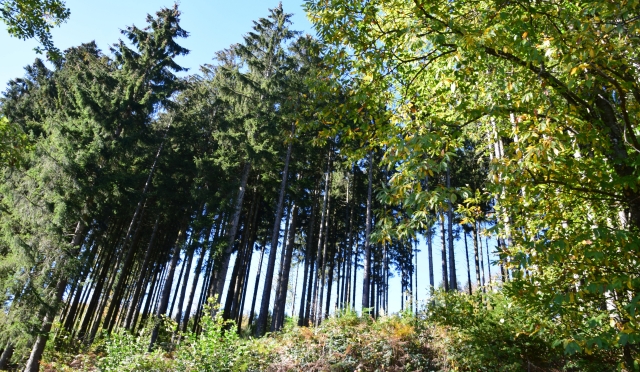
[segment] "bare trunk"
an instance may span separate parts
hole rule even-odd
[[[480,263],[482,286],[486,285],[485,274],[483,256],[483,251],[482,240],[480,234],[480,222],[476,222],[478,229],[476,236],[478,243],[478,244]]]
[[[467,240],[467,232],[463,230],[464,238],[465,250],[467,267],[468,281],[468,291],[471,296],[472,293],[471,272],[470,265],[469,254]]]
[[[282,218],[284,201],[288,176],[289,164],[292,151],[292,145],[290,142],[287,149],[279,194],[278,202],[274,224],[265,278],[265,282],[261,302],[260,311],[257,322],[255,334],[258,336],[262,335],[267,326],[267,319],[271,295],[274,271],[275,271],[275,262],[277,255],[277,250],[280,231],[280,226]]]
[[[149,243],[142,263],[139,276],[137,281],[135,285],[135,289],[132,300],[132,303],[127,314],[125,324],[125,329],[131,329],[132,325],[132,320],[137,308],[137,304],[139,301],[140,294],[142,290],[142,285],[147,272],[148,267],[156,236],[159,222],[159,218],[156,218]]]
[[[285,261],[284,260],[280,283],[280,288],[278,292],[278,298],[275,299],[278,304],[278,314],[274,313],[274,330],[279,331],[284,324],[284,317],[287,291],[289,282],[289,277],[294,246],[295,234],[297,225],[298,213],[298,205],[294,204],[292,208],[291,217],[291,221],[289,229],[289,233],[286,245]]]
[[[52,325],[52,320],[54,319],[57,307],[61,302],[67,285],[67,278],[64,276],[58,280],[56,287],[56,294],[52,308],[48,309],[44,316],[42,327],[34,343],[28,360],[25,367],[25,372],[37,372],[39,369],[39,363],[45,348]],[[82,238],[85,227],[84,223],[81,219],[77,224],[71,243],[72,248],[75,252],[78,250],[82,242]]]
[[[445,291],[449,291],[450,287],[449,286],[448,280],[447,263],[446,235],[444,219],[444,211],[442,211],[440,217],[441,239],[442,237],[441,253],[442,275],[443,286]]]
[[[319,305],[318,302],[318,291],[322,288],[320,283],[322,266],[323,240],[326,239],[323,234],[327,211],[327,206],[330,189],[331,158],[331,157],[330,153],[327,165],[327,170],[325,174],[324,194],[323,199],[323,205],[321,215],[321,220],[320,222],[315,264],[316,268],[314,277],[313,294],[313,301],[310,312],[310,321],[315,323]]]
[[[476,274],[476,283],[479,289],[482,287],[481,276],[480,258],[478,246],[478,240],[476,224],[474,221],[471,225],[472,225],[473,238],[474,246],[474,254]]]
[[[223,256],[219,270],[217,274],[216,292],[218,305],[221,301],[221,297],[223,292],[229,265],[230,256],[233,251],[234,244],[238,228],[247,183],[251,167],[251,162],[246,162],[243,168],[240,185],[236,199],[233,217],[232,217],[229,230],[227,232],[228,244]]]
[[[159,320],[162,316],[166,315],[174,277],[175,269],[177,265],[181,249],[181,242],[184,238],[186,226],[183,226],[179,233],[175,243],[170,264],[160,300],[156,313],[156,316]],[[149,351],[152,350],[158,336],[160,324],[157,324],[152,331],[149,347]]]
[[[447,211],[447,228],[449,263],[449,285],[451,290],[458,290],[457,281],[455,258],[453,235],[453,206],[450,197],[447,201],[448,206]],[[447,166],[446,181],[447,185],[447,189],[451,192],[450,187],[450,170]]]
[[[362,301],[362,310],[364,314],[370,306],[370,284],[371,262],[370,258],[371,254],[370,241],[372,218],[372,194],[373,172],[373,152],[369,151],[369,158],[368,183],[367,199],[365,233],[364,262],[363,284]]]
[[[262,242],[261,253],[258,265],[258,271],[257,271],[255,284],[250,313],[248,323],[249,328],[253,322],[255,306],[257,301],[257,296],[259,285],[263,260],[265,251],[266,242]]]
[[[5,348],[0,356],[0,371],[8,369],[8,365],[13,355],[14,349],[14,345],[9,341],[6,346]]]

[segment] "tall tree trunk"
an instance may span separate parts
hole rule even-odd
[[[316,203],[317,186],[311,197],[312,199],[312,204],[310,220],[308,227],[304,257],[305,262],[303,276],[302,291],[300,301],[298,320],[298,326],[307,325],[305,320],[308,298],[310,298],[310,294],[307,289],[308,283],[312,283],[311,276],[312,272],[311,268],[312,262],[311,255],[312,257],[313,236],[315,220],[315,216],[317,201]]]
[[[493,283],[492,282],[491,271],[490,251],[488,237],[488,235],[485,239],[485,245],[487,257],[487,264],[488,272],[489,284]]]
[[[243,168],[240,185],[236,199],[233,216],[230,222],[230,226],[227,232],[228,244],[221,260],[221,266],[217,274],[216,287],[217,303],[220,304],[228,270],[230,257],[232,253],[242,210],[242,206],[243,202],[249,175],[251,168],[251,162],[247,161]]]
[[[478,237],[476,224],[474,221],[471,225],[472,227],[474,247],[474,254],[476,274],[476,283],[479,289],[480,288],[481,288],[483,284],[482,285],[481,279],[481,275],[480,256],[478,246]]]
[[[245,215],[242,229],[240,242],[237,250],[235,260],[228,287],[227,288],[227,292],[223,310],[223,318],[226,320],[232,319],[236,295],[239,291],[239,277],[244,264],[246,249],[247,237],[249,226],[248,226],[251,216]]]
[[[258,268],[256,276],[255,284],[250,313],[250,316],[248,322],[248,326],[251,326],[254,318],[256,302],[257,302],[257,296],[258,292],[261,273],[263,260],[266,247],[266,238],[261,245],[261,253],[258,265]]]
[[[449,291],[450,287],[448,281],[447,263],[446,234],[446,230],[444,221],[445,219],[445,214],[444,209],[440,216],[440,220],[441,236],[442,240],[441,251],[442,275],[443,285],[445,291]]]
[[[330,251],[328,259],[330,259],[329,266],[327,282],[327,295],[325,308],[324,315],[320,318],[324,320],[329,316],[330,306],[332,293],[332,289],[334,276],[336,257],[335,248],[336,244],[335,243],[336,226],[335,217],[332,219],[334,220],[333,227],[330,233],[327,234],[327,238],[331,237],[331,243],[328,243],[326,249]]]
[[[470,296],[472,293],[471,272],[470,265],[469,254],[467,240],[467,233],[463,228],[464,241],[467,267],[468,281],[468,289]]]
[[[278,304],[278,313],[274,315],[274,330],[279,331],[284,324],[284,316],[286,303],[286,299],[292,258],[293,254],[296,228],[297,227],[298,213],[298,206],[295,202],[292,208],[291,217],[291,221],[289,229],[289,233],[286,244],[286,250],[281,277],[278,294],[278,298],[275,299]]]
[[[328,251],[328,247],[330,247],[329,239],[330,237],[329,232],[329,228],[331,208],[331,194],[332,174],[330,171],[329,180],[329,192],[327,200],[327,206],[326,215],[323,233],[324,237],[323,242],[323,249],[321,270],[320,273],[321,279],[319,287],[319,299],[317,308],[316,325],[320,324],[324,317],[322,309],[325,283],[326,276],[326,272],[328,257],[327,258]],[[330,298],[330,293],[326,296]]]
[[[373,172],[373,152],[369,150],[369,160],[368,181],[367,202],[366,213],[365,236],[364,259],[363,289],[362,296],[362,308],[363,314],[368,311],[366,309],[370,307],[370,283],[371,263],[370,258],[371,254],[370,241],[372,218],[372,194]]]
[[[310,261],[308,251],[305,255],[305,262],[303,272],[303,276],[302,291],[300,297],[300,302],[298,318],[298,326],[300,327],[304,325],[305,305],[306,298],[307,294],[306,288],[308,280]]]
[[[25,367],[25,372],[37,372],[39,369],[39,365],[52,325],[52,320],[54,319],[57,307],[62,300],[67,284],[67,279],[63,274],[63,277],[58,279],[54,301],[52,308],[45,312],[43,323],[42,327],[34,343],[28,360]],[[71,243],[72,248],[74,252],[77,252],[82,243],[85,226],[84,222],[81,220],[77,223]]]
[[[0,356],[0,370],[4,370],[8,369],[8,365],[13,355],[15,348],[11,341],[8,341],[5,348]]]
[[[331,159],[331,152],[328,156],[327,169],[325,175],[323,203],[321,214],[321,221],[320,221],[315,264],[316,268],[315,270],[313,290],[313,301],[310,312],[310,321],[314,323],[316,322],[316,315],[318,311],[318,300],[322,266],[325,264],[322,261],[323,246],[325,221],[327,217],[327,204],[330,191]]]
[[[275,262],[277,255],[277,250],[280,231],[280,226],[282,218],[284,201],[288,176],[289,164],[292,151],[292,143],[289,142],[287,149],[278,200],[278,202],[272,235],[270,250],[268,259],[264,286],[259,315],[257,321],[255,334],[260,337],[266,328],[267,319],[271,295],[272,285],[275,266]],[[292,133],[293,136],[293,128]]]
[[[111,332],[114,325],[116,316],[119,309],[126,283],[129,277],[134,256],[136,252],[137,243],[139,239],[141,232],[142,219],[144,214],[144,204],[141,211],[136,210],[136,212],[140,214],[140,220],[135,229],[134,236],[129,242],[129,237],[125,234],[125,243],[123,243],[122,252],[124,252],[128,241],[129,243],[126,255],[121,268],[116,271],[117,279],[109,307],[103,324],[103,328]],[[134,213],[127,235],[130,234],[133,222],[136,217]]]
[[[186,227],[187,226],[183,226],[180,231],[176,240],[173,251],[172,256],[165,281],[162,293],[156,313],[156,317],[159,319],[166,314],[172,287],[174,277],[175,269],[177,265],[181,249],[181,242],[186,236]],[[158,337],[160,324],[157,324],[154,328],[152,332],[149,347],[149,351],[151,351]],[[186,225],[186,223],[182,224]]]
[[[274,304],[272,312],[272,321],[269,329],[273,332],[275,328],[277,321],[277,316],[280,311],[280,304],[278,301],[282,287],[281,287],[284,264],[286,253],[286,247],[288,239],[291,216],[292,207],[288,205],[287,209],[287,213],[285,216],[285,227],[284,231],[283,238],[282,248],[280,252],[280,257],[278,273],[277,277],[273,278],[276,280],[275,295]]]
[[[206,252],[205,248],[213,229],[213,224],[209,230],[207,235],[205,238],[205,244],[195,243],[201,245],[200,252],[194,273],[194,278],[192,282],[190,293],[187,302],[187,306],[184,313],[180,328],[182,332],[186,332],[191,311],[195,295],[196,290],[201,272],[204,259]]]
[[[132,303],[127,314],[125,322],[125,329],[131,329],[133,317],[138,305],[140,294],[142,290],[142,286],[144,279],[147,275],[147,270],[151,256],[151,253],[153,249],[159,223],[159,216],[155,221],[154,225],[147,249],[145,253],[138,278],[135,287],[134,293],[132,299]]]
[[[353,256],[353,270],[352,268],[353,276],[352,289],[351,293],[352,297],[351,306],[354,311],[355,311],[356,305],[357,283],[357,277],[358,261],[359,251],[357,242],[357,238],[358,234],[357,233],[355,234],[356,238],[356,244],[353,245],[353,251],[354,249]]]
[[[485,277],[484,262],[483,257],[484,255],[483,250],[482,241],[480,233],[480,222],[476,222],[476,223],[478,227],[476,237],[477,237],[479,253],[480,263],[481,273],[482,285],[483,287],[486,283]]]
[[[415,251],[414,249],[415,254],[414,256],[415,264],[414,262],[415,282],[415,291],[414,295],[415,313],[417,316],[418,312],[418,292],[419,288],[418,283],[418,239],[416,238],[414,239],[415,247]],[[388,283],[388,275],[387,277],[387,285]],[[388,264],[387,262],[387,266],[388,268]],[[388,290],[388,285],[387,288]],[[388,307],[388,302],[387,305]]]
[[[63,325],[64,329],[69,333],[73,331],[74,325],[77,318],[78,309],[81,299],[88,291],[85,291],[84,281],[78,284],[76,293],[65,317]],[[91,242],[87,243],[89,253],[84,265],[85,269],[83,271],[78,277],[77,282],[83,278],[87,279],[94,264],[94,260],[95,256],[98,252],[98,244],[93,245],[94,241],[92,237]]]
[[[456,268],[455,259],[453,229],[453,206],[451,200],[451,198],[447,198],[447,229],[449,257],[449,273],[450,279],[449,284],[451,290],[458,290],[457,281]],[[450,170],[447,166],[446,180],[447,184],[447,188],[450,193]]]

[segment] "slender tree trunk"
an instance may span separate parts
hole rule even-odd
[[[135,289],[132,300],[132,304],[130,307],[126,317],[125,325],[125,329],[131,329],[133,316],[136,310],[142,288],[143,281],[147,274],[147,270],[155,241],[156,236],[159,223],[159,218],[156,218],[152,232],[146,252],[141,267],[139,276],[137,281],[135,285]]]
[[[90,302],[85,312],[78,335],[78,339],[83,340],[88,330],[92,320],[95,316],[99,316],[96,311],[95,311],[99,303],[105,281],[106,282],[109,269],[107,262],[110,261],[113,256],[113,249],[105,257],[105,262],[101,266],[100,272],[93,279],[96,284],[93,289],[93,294]],[[84,340],[86,342],[89,340]]]
[[[369,311],[365,310],[370,307],[370,293],[371,255],[370,241],[372,218],[372,194],[373,172],[373,152],[369,151],[368,189],[367,194],[366,220],[365,231],[364,263],[362,302],[362,308],[363,314]]]
[[[308,227],[306,240],[305,255],[304,257],[305,263],[302,288],[298,321],[298,326],[308,326],[308,310],[310,306],[311,292],[311,285],[313,281],[312,277],[313,273],[313,262],[312,258],[313,254],[313,242],[316,211],[318,187],[317,185],[311,197],[312,199],[312,204],[310,220]]]
[[[205,253],[206,255],[205,245],[203,245],[200,250],[200,252],[194,273],[194,279],[193,279],[189,296],[186,309],[185,309],[181,325],[181,331],[186,333],[191,310],[193,303],[199,279],[202,269]],[[212,232],[213,227],[212,225],[206,238],[205,241],[209,241],[209,237]]]
[[[10,342],[12,341],[8,341],[5,348],[0,356],[0,370],[4,370],[8,369],[8,365],[13,355],[14,351],[14,345]]]
[[[481,288],[483,284],[481,281],[481,275],[480,256],[478,246],[478,236],[477,232],[476,223],[474,222],[470,225],[472,225],[473,238],[474,246],[474,254],[476,274],[476,281],[478,288]]]
[[[240,185],[237,196],[233,215],[229,229],[227,232],[228,244],[221,261],[221,266],[217,274],[216,292],[217,296],[217,303],[220,304],[229,265],[230,256],[233,251],[233,249],[242,210],[242,206],[249,175],[251,168],[251,163],[247,161],[243,168]]]
[[[61,303],[67,284],[67,277],[63,277],[58,280],[56,287],[56,296],[54,299],[54,305],[52,309],[45,313],[42,327],[34,343],[28,360],[25,367],[25,372],[37,372],[39,369],[39,365],[52,325],[52,321],[55,316],[55,310],[60,302]],[[84,222],[81,219],[77,224],[71,243],[74,251],[78,250],[81,244],[85,226]]]
[[[328,246],[328,250],[330,250],[330,260],[328,273],[327,288],[327,293],[326,304],[324,314],[321,319],[325,320],[328,316],[330,311],[330,306],[332,293],[332,289],[334,276],[336,256],[335,251],[335,239],[336,229],[335,216],[334,218],[333,229],[332,233],[327,233],[327,238],[331,237],[331,243],[327,244]]]
[[[290,270],[294,247],[295,235],[298,217],[298,206],[295,202],[292,208],[288,239],[287,238],[286,247],[285,260],[284,260],[280,283],[280,287],[276,301],[278,304],[278,313],[274,315],[274,324],[275,322],[274,330],[279,331],[284,324],[284,317],[286,302],[286,298],[289,281]]]
[[[329,192],[327,200],[327,206],[325,222],[324,226],[324,230],[323,249],[321,270],[320,273],[321,279],[319,287],[319,299],[317,309],[316,321],[316,325],[320,324],[324,318],[323,311],[322,312],[324,291],[326,280],[326,273],[328,257],[328,247],[330,247],[329,238],[330,238],[329,231],[329,225],[331,217],[330,215],[331,211],[331,193],[332,175],[330,172],[329,179]],[[330,293],[328,293],[327,297],[330,298]]]
[[[450,198],[448,198],[447,201],[448,206],[447,211],[447,229],[449,257],[449,270],[450,278],[449,285],[451,290],[458,290],[457,281],[455,258],[454,246],[453,227],[453,206]],[[447,166],[446,180],[447,184],[447,189],[451,190],[450,189],[450,170]]]
[[[353,270],[352,268],[353,276],[352,289],[351,293],[352,297],[351,307],[355,312],[356,305],[357,283],[357,277],[358,261],[359,251],[357,241],[357,237],[356,239],[356,243],[357,244],[353,245],[354,249],[353,260]],[[358,234],[356,233],[356,238]]]
[[[147,293],[145,304],[141,315],[140,316],[140,321],[138,325],[142,325],[146,321],[154,303],[156,302],[156,297],[161,285],[158,285],[164,277],[166,270],[166,265],[162,264],[159,262],[154,265],[154,274],[150,282],[148,294]],[[135,333],[137,321],[137,316],[134,315],[132,330],[132,333]]]
[[[478,243],[479,254],[480,260],[480,264],[482,280],[482,285],[483,287],[486,283],[485,276],[484,263],[483,258],[484,254],[483,253],[483,249],[481,235],[479,234],[480,230],[480,222],[477,222],[478,229],[478,233],[476,235]]]
[[[84,282],[80,282],[77,286],[76,295],[74,296],[64,320],[63,327],[68,332],[72,332],[77,318],[79,304],[81,299],[86,294]],[[76,282],[79,282],[81,278],[88,278],[94,263],[94,259],[98,249],[96,244],[92,248],[93,241],[92,237],[92,242],[88,242],[87,246],[90,252],[84,266],[85,268],[78,278]]]
[[[159,320],[164,314],[165,316],[167,310],[173,282],[175,270],[180,255],[181,247],[181,240],[184,240],[186,233],[186,226],[183,226],[179,233],[175,243],[166,279],[165,278],[164,286],[158,307],[156,312],[156,316]],[[158,337],[160,324],[157,324],[154,328],[152,332],[149,347],[149,351],[151,351]]]
[[[463,230],[464,238],[465,250],[467,267],[468,279],[468,289],[470,296],[472,293],[471,272],[470,266],[469,253],[467,241],[467,232]]]
[[[414,262],[415,280],[415,292],[414,297],[415,308],[415,312],[416,316],[418,313],[418,292],[419,288],[418,283],[418,239],[416,238],[414,239],[415,247],[415,253],[414,257],[415,263]],[[388,275],[387,277],[387,284],[388,282]],[[388,264],[387,262],[387,266],[388,268]],[[387,305],[388,307],[388,302]]]
[[[278,275],[274,278],[276,282],[275,291],[275,295],[274,304],[272,312],[272,321],[270,327],[271,332],[275,331],[275,327],[277,322],[277,317],[280,312],[280,303],[277,301],[280,295],[283,271],[286,252],[286,248],[289,231],[292,207],[290,205],[286,207],[287,211],[287,214],[285,214],[285,227],[283,237],[282,249],[280,251],[280,259],[278,269]]]
[[[487,257],[487,266],[488,272],[489,284],[493,283],[492,282],[491,271],[490,251],[488,237],[488,235],[485,239],[485,245]]]
[[[295,268],[296,272],[293,289],[292,309],[291,314],[292,314],[292,318],[295,316],[297,292],[297,286],[300,268],[300,262],[299,260]]]
[[[226,320],[232,319],[236,295],[239,290],[239,275],[243,267],[246,250],[247,235],[249,227],[248,225],[250,217],[251,216],[247,215],[244,218],[243,228],[241,232],[241,239],[236,254],[235,260],[228,287],[223,309],[223,318]]]
[[[507,277],[504,265],[503,260],[499,260],[501,277],[502,277],[502,283],[506,283],[507,279]],[[498,245],[498,249],[501,250],[504,246],[504,244],[503,239],[499,238],[498,239],[497,241]]]
[[[261,245],[261,253],[258,265],[258,271],[257,271],[255,284],[252,302],[248,324],[249,328],[251,326],[254,318],[256,302],[257,302],[257,296],[258,292],[261,273],[263,260],[266,246],[266,241],[263,241]]]
[[[313,301],[310,313],[311,322],[315,323],[319,305],[318,300],[319,295],[318,292],[321,287],[320,283],[322,266],[325,264],[322,262],[323,246],[323,242],[326,238],[323,236],[325,221],[327,217],[327,204],[330,191],[331,157],[330,153],[328,157],[327,169],[325,176],[323,204],[319,229],[318,241],[316,254],[315,271],[313,291]]]
[[[275,271],[275,262],[277,255],[277,250],[280,231],[280,226],[282,218],[284,201],[288,176],[289,164],[292,151],[292,144],[289,142],[287,149],[279,194],[278,202],[272,235],[272,237],[266,272],[265,281],[258,320],[256,326],[256,335],[261,336],[266,328],[267,319],[270,301],[274,271]]]
[[[446,232],[444,220],[444,214],[445,216],[444,209],[440,215],[440,219],[441,225],[440,223],[442,243],[441,250],[442,275],[443,279],[443,286],[445,291],[449,291],[450,287],[448,281],[447,262],[447,258],[446,251],[447,253],[446,244]]]
[[[305,261],[303,275],[302,291],[301,293],[299,310],[298,319],[298,325],[299,327],[303,326],[304,322],[305,308],[305,302],[307,293],[306,288],[308,280],[310,262],[309,253],[308,251],[305,255]]]

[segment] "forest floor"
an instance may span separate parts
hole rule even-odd
[[[297,327],[294,319],[288,319],[283,330],[258,338],[251,337],[247,330],[238,335],[234,322],[222,320],[221,316],[203,319],[203,332],[198,335],[191,334],[175,335],[175,322],[166,321],[157,346],[153,352],[148,352],[149,332],[144,330],[135,336],[123,331],[96,340],[89,350],[82,350],[64,342],[69,338],[58,335],[46,352],[42,364],[44,371],[311,371],[595,371],[601,372],[618,370],[620,350],[602,350],[596,353],[567,355],[561,343],[554,341],[552,328],[548,323],[542,331],[540,320],[527,316],[527,311],[516,306],[500,293],[470,295],[442,293],[437,300],[416,314],[409,311],[399,314],[378,317],[360,316],[353,311],[345,310],[333,315],[316,327]],[[537,330],[533,332],[525,332],[534,322]]]

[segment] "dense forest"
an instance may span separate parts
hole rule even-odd
[[[640,369],[640,140],[640,3],[636,0],[461,0],[307,0],[304,7],[317,35],[298,33],[282,4],[265,12],[239,42],[215,53],[214,61],[189,74],[175,60],[190,52],[179,44],[190,34],[181,27],[178,5],[149,14],[146,25],[123,28],[123,38],[105,51],[92,42],[62,51],[56,50],[48,30],[70,15],[63,2],[7,0],[1,18],[18,37],[38,37],[51,63],[38,59],[7,85],[0,99],[0,370],[44,370],[373,371],[631,371]],[[25,22],[19,4],[43,5],[56,22]],[[389,294],[403,297],[401,313],[389,314]],[[428,256],[428,267],[417,267],[417,252]],[[399,278],[401,289],[389,287],[391,277]],[[427,286],[428,299],[415,296]]]

